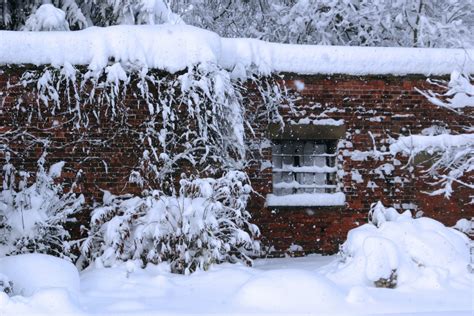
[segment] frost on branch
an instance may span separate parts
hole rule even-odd
[[[84,199],[82,195],[78,195],[69,190],[65,192],[62,184],[55,183],[55,179],[60,175],[64,162],[60,162],[50,166],[49,171],[45,169],[45,151],[38,161],[38,170],[35,177],[35,182],[28,184],[29,173],[22,171],[18,172],[10,162],[10,155],[7,151],[5,164],[3,168],[3,189],[0,193],[0,255],[9,255],[36,252],[50,254],[62,257],[73,257],[68,242],[70,236],[64,225],[74,220],[72,216],[81,210]],[[20,178],[17,186],[15,178],[18,174]]]
[[[198,269],[206,269],[214,263],[243,261],[247,263],[251,262],[249,255],[259,252],[259,243],[254,239],[259,233],[258,228],[249,222],[250,215],[246,210],[247,200],[251,191],[246,174],[236,171],[231,171],[216,179],[207,178],[192,180],[181,180],[180,196],[167,196],[157,191],[150,192],[142,198],[129,196],[114,196],[105,191],[103,205],[93,210],[89,235],[82,245],[82,259],[89,262],[97,260],[106,266],[110,266],[119,261],[140,259],[144,264],[151,263],[169,262],[173,273],[190,273]]]

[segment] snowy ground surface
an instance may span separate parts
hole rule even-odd
[[[189,314],[292,314],[301,313],[323,315],[368,315],[373,314],[396,315],[473,315],[474,291],[474,274],[466,274],[466,280],[459,279],[440,288],[432,287],[401,286],[396,289],[380,289],[368,286],[346,286],[344,280],[331,280],[325,276],[338,257],[312,255],[307,257],[299,258],[266,259],[256,260],[253,268],[240,265],[225,264],[213,267],[209,272],[197,272],[189,276],[171,274],[165,265],[150,266],[145,269],[136,269],[129,263],[113,268],[90,268],[82,272],[80,278],[81,288],[79,292],[57,288],[43,289],[28,297],[18,296],[10,297],[0,294],[0,315],[27,315],[32,314],[55,315],[166,315]]]

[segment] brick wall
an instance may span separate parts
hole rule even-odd
[[[459,218],[469,218],[474,216],[474,205],[469,204],[469,193],[467,189],[458,188],[449,200],[441,196],[430,196],[424,192],[434,190],[425,182],[421,171],[423,166],[416,166],[413,173],[408,172],[407,159],[398,154],[396,158],[401,162],[391,175],[380,176],[372,171],[385,163],[394,163],[391,155],[381,159],[370,157],[364,160],[351,159],[350,154],[356,151],[369,152],[374,148],[371,134],[376,139],[377,150],[388,149],[389,143],[381,143],[390,137],[396,138],[402,135],[416,134],[433,125],[448,126],[453,131],[460,130],[462,126],[472,126],[472,119],[432,105],[414,89],[434,88],[426,83],[426,78],[418,76],[394,77],[304,76],[289,73],[285,77],[286,85],[296,91],[295,81],[299,81],[298,86],[304,83],[304,89],[299,92],[301,96],[295,105],[296,112],[283,111],[285,121],[296,120],[302,117],[317,117],[324,112],[330,118],[345,120],[346,129],[345,146],[338,151],[340,161],[345,174],[342,180],[347,203],[345,207],[333,207],[278,209],[265,207],[265,199],[256,196],[252,201],[251,209],[265,239],[278,250],[286,250],[292,243],[302,246],[305,251],[311,252],[334,253],[350,229],[367,222],[367,215],[371,203],[381,200],[385,205],[395,205],[399,210],[410,209],[441,221],[448,225],[454,225]],[[272,176],[270,168],[260,171],[257,166],[252,173],[254,187],[264,196],[272,191]],[[363,182],[352,181],[351,173],[355,169],[361,174]],[[271,148],[264,151],[264,159],[271,160]],[[373,181],[378,187],[368,189],[368,181]],[[259,130],[263,136],[266,127],[260,125]]]
[[[416,166],[411,174],[405,166],[407,162],[406,157],[397,157],[400,163],[392,174],[383,176],[373,173],[374,169],[387,162],[393,163],[392,157],[379,158],[369,157],[364,160],[351,159],[351,154],[356,151],[367,152],[373,150],[371,134],[376,141],[377,149],[383,151],[389,144],[383,142],[390,137],[420,133],[424,129],[435,124],[455,130],[472,123],[469,118],[432,105],[416,91],[415,87],[423,89],[428,87],[425,77],[415,76],[398,77],[306,76],[286,73],[284,83],[297,98],[293,111],[287,107],[280,109],[285,121],[297,120],[303,117],[315,118],[324,113],[331,118],[344,120],[346,129],[338,154],[338,160],[345,173],[341,179],[347,202],[345,207],[291,208],[269,208],[265,206],[265,196],[272,191],[272,168],[262,169],[262,161],[271,161],[271,147],[262,146],[262,156],[248,168],[252,183],[259,195],[254,195],[249,206],[255,222],[260,227],[264,244],[272,248],[274,254],[283,253],[293,244],[299,245],[307,252],[333,253],[344,240],[348,230],[367,221],[367,214],[371,203],[381,200],[385,205],[395,205],[399,210],[414,209],[452,226],[460,218],[474,217],[474,206],[469,204],[469,191],[457,189],[450,200],[439,196],[433,197],[422,192],[433,190],[423,179],[420,166]],[[40,120],[36,114],[30,119],[29,114],[35,111],[35,100],[30,92],[21,87],[12,87],[27,68],[3,68],[0,72],[0,133],[7,138],[8,132],[20,126],[25,127],[29,134],[23,137],[46,136],[53,142],[48,155],[48,162],[66,161],[64,178],[71,182],[80,168],[84,173],[77,191],[83,192],[90,203],[101,198],[101,189],[106,189],[118,194],[128,192],[139,193],[140,189],[127,182],[130,172],[137,163],[143,150],[129,140],[134,136],[106,119],[96,122],[92,121],[89,127],[78,132],[72,129],[68,113],[57,112],[54,116],[45,112]],[[16,167],[34,172],[42,147],[38,145],[28,148],[21,147],[20,142],[10,139],[10,146],[15,152],[13,160]],[[126,100],[130,117],[130,128],[140,131],[147,109],[130,93]],[[264,123],[254,126],[258,142],[265,143],[268,127]],[[249,84],[247,98],[258,103],[257,91]],[[361,174],[363,183],[352,180],[351,172],[355,170]],[[80,141],[81,135],[85,135],[96,144],[92,146]],[[378,187],[368,189],[368,181],[373,181]],[[300,88],[304,83],[304,89],[296,91],[296,79]],[[87,214],[83,214],[80,220],[87,221]],[[0,149],[0,158],[3,162],[3,154]]]

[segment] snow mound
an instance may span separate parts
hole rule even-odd
[[[414,219],[406,213],[396,216],[393,208],[387,208],[384,212],[380,210],[384,207],[379,203],[376,207],[377,211],[372,214],[373,222],[351,230],[346,241],[342,246],[343,260],[335,265],[332,271],[328,273],[328,277],[353,285],[372,285],[381,280],[394,282],[393,286],[410,284],[435,288],[442,287],[445,282],[465,277],[470,258],[469,251],[469,240],[464,234],[437,221],[429,218],[420,218]]]
[[[266,311],[290,312],[307,311],[316,307],[331,310],[340,305],[344,298],[343,294],[337,286],[325,277],[314,273],[300,270],[285,269],[265,272],[252,279],[241,287],[235,298],[235,303],[242,307]]]
[[[276,72],[285,72],[305,74],[342,74],[357,75],[382,74],[403,75],[409,74],[442,75],[450,74],[453,69],[467,73],[474,73],[474,63],[468,61],[474,60],[474,49],[453,49],[331,46],[280,44],[245,38],[222,38],[215,33],[194,27],[181,24],[163,24],[161,25],[128,25],[112,26],[104,28],[92,27],[80,31],[66,32],[32,32],[0,31],[0,64],[17,64],[88,65],[92,69],[104,69],[110,61],[118,62],[163,70],[173,73],[199,63],[215,63],[231,71],[237,77],[245,77],[246,70],[251,69],[267,75]],[[36,23],[47,29],[55,23]],[[59,16],[56,11],[50,16]]]
[[[41,289],[52,288],[63,288],[73,293],[79,292],[80,288],[80,282],[78,270],[73,264],[68,261],[48,255],[40,254],[24,254],[20,255],[4,257],[0,259],[0,273],[5,274],[9,280],[13,282],[13,290],[14,294],[28,296],[32,295]]]
[[[468,220],[464,218],[459,220],[458,220],[453,228],[454,228],[464,233],[468,234],[472,234],[474,231],[474,219]]]

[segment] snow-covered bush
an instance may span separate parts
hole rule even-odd
[[[51,4],[43,4],[33,14],[29,16],[25,23],[23,30],[28,31],[69,31],[69,25],[66,19],[66,13],[62,10],[55,7]]]
[[[422,285],[437,286],[451,278],[462,276],[466,273],[470,258],[469,253],[469,239],[462,233],[435,220],[424,217],[413,219],[409,211],[399,214],[392,208],[386,208],[379,202],[373,206],[371,213],[371,222],[351,230],[348,234],[346,242],[341,246],[342,259],[329,274],[331,278],[336,278],[345,282],[355,284],[370,284],[389,288],[404,284],[418,283]]]
[[[49,171],[45,170],[45,161],[46,153],[44,153],[38,161],[38,170],[33,184],[28,184],[28,172],[17,172],[10,162],[10,154],[6,152],[6,163],[3,167],[3,189],[0,193],[0,256],[35,252],[51,254],[61,257],[72,256],[68,242],[69,234],[64,225],[74,220],[71,216],[79,211],[84,201],[84,197],[70,191],[65,192],[61,183],[56,183],[55,179],[60,176],[64,162],[59,162],[50,166]],[[15,176],[16,172],[21,178],[16,186]]]
[[[109,5],[112,9],[112,14],[108,16],[105,15],[103,11],[99,10],[95,11],[98,13],[102,13],[101,19],[105,22],[123,24],[155,24],[166,23],[177,24],[182,23],[181,17],[171,11],[166,1],[162,0],[136,0],[132,1],[128,0],[109,0],[105,1],[101,0],[94,0],[103,6]]]
[[[231,171],[217,179],[209,179],[181,180],[180,196],[165,196],[156,190],[143,197],[114,196],[105,191],[103,205],[93,210],[89,235],[82,245],[83,260],[99,262],[108,267],[117,262],[135,259],[142,260],[143,264],[167,261],[171,264],[172,272],[189,274],[197,269],[207,269],[212,263],[233,262],[240,260],[250,263],[249,254],[256,254],[259,250],[259,242],[253,239],[259,234],[258,228],[249,222],[251,216],[246,210],[247,200],[251,190],[247,177],[243,172]]]

